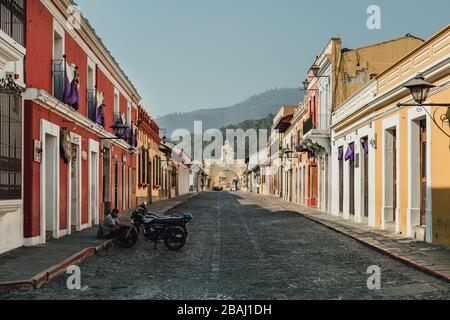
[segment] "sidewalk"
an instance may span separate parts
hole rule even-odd
[[[385,232],[376,230],[365,225],[345,220],[339,217],[333,216],[318,210],[287,202],[275,196],[258,195],[249,193],[258,198],[258,202],[265,206],[274,205],[282,209],[294,212],[308,219],[316,222],[336,232],[338,232],[352,238],[362,244],[407,265],[445,281],[450,282],[450,248],[448,248],[417,241]]]
[[[50,240],[46,245],[31,247],[22,247],[6,253],[0,256],[0,290],[26,290],[40,288],[65,272],[68,266],[76,264],[91,256],[106,249],[112,244],[112,240],[100,240],[96,238],[98,228],[96,227],[80,232],[55,240]],[[149,206],[150,210],[160,214],[166,214],[168,211],[196,195],[190,194],[182,197],[157,202]],[[127,220],[127,215],[123,215],[121,220]]]

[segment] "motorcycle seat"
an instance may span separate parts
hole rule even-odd
[[[154,222],[166,224],[175,225],[182,224],[183,222],[183,218],[179,217],[159,217],[161,218],[156,218],[155,217]]]

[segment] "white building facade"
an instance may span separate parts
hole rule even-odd
[[[24,77],[24,58],[26,54],[25,43],[25,2],[18,1],[14,11],[10,7],[2,6],[2,22],[0,26],[0,254],[24,245],[23,188],[23,109],[22,88],[25,88]],[[13,23],[16,28],[9,28]]]
[[[375,227],[375,153],[376,137],[374,125],[369,115],[356,123],[343,127],[338,127],[339,123],[355,114],[373,100],[376,94],[377,86],[376,78],[374,79],[343,103],[335,112],[332,125],[332,151],[331,164],[333,175],[331,182],[331,193],[334,195],[331,200],[331,213],[336,216],[340,216],[345,219]]]

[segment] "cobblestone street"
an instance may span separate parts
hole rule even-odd
[[[83,291],[69,291],[66,286],[66,277],[62,277],[40,290],[7,294],[0,292],[0,299],[227,299],[450,299],[450,285],[386,257],[361,245],[353,240],[290,212],[281,212],[261,207],[257,197],[243,194],[217,193],[203,193],[177,207],[171,213],[192,212],[194,217],[187,246],[180,252],[170,252],[161,243],[156,251],[151,244],[140,240],[135,248],[128,250],[113,248],[89,259],[81,265]],[[380,266],[382,273],[382,289],[378,291],[367,290],[367,268],[374,265]]]

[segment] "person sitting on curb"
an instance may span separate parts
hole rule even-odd
[[[103,239],[111,239],[115,238],[117,232],[120,228],[120,224],[118,220],[119,213],[119,209],[113,209],[111,213],[107,215],[102,223],[99,228],[98,235],[97,233],[98,238]]]

